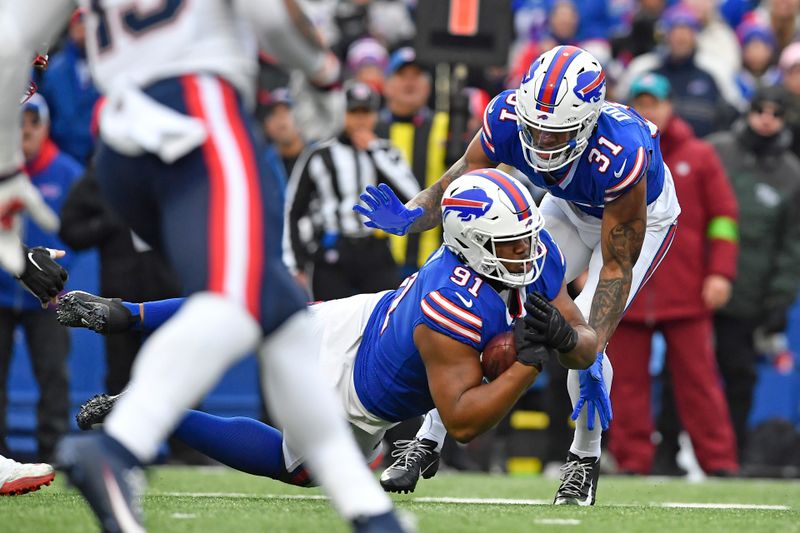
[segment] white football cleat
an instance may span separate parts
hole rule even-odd
[[[43,486],[50,485],[55,476],[55,471],[51,465],[42,463],[22,463],[0,456],[0,496],[7,495],[19,495],[38,490]]]

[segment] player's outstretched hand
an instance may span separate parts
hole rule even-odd
[[[369,219],[364,224],[368,227],[379,229],[400,236],[405,235],[413,222],[423,213],[423,209],[419,207],[412,209],[408,209],[388,185],[382,183],[375,187],[371,185],[367,186],[366,191],[359,196],[368,207],[357,204],[352,209]]]
[[[26,267],[22,244],[20,240],[21,224],[21,211],[27,211],[31,216],[36,224],[46,231],[52,232],[58,229],[59,221],[57,216],[44,201],[39,192],[25,173],[21,171],[5,177],[0,177],[0,266],[15,276],[20,276]]]
[[[577,332],[566,321],[557,308],[550,303],[539,291],[529,294],[524,306],[527,312],[525,322],[532,332],[533,340],[551,347],[562,353],[567,353],[573,350],[577,344],[578,340]]]
[[[67,272],[54,260],[65,256],[65,251],[41,247],[25,248],[25,268],[23,272],[18,278],[21,284],[41,302],[42,307],[46,307],[63,289],[68,277]]]
[[[584,370],[579,370],[580,396],[571,416],[572,420],[577,420],[584,404],[587,408],[587,427],[590,431],[594,429],[596,414],[599,415],[602,429],[607,430],[613,418],[613,414],[610,397],[603,377],[602,366],[604,357],[603,353],[599,351],[595,362],[588,368]]]

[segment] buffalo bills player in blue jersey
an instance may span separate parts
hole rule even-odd
[[[597,338],[565,291],[565,258],[543,227],[543,220],[525,188],[510,176],[493,169],[483,169],[463,177],[449,188],[441,202],[445,243],[418,272],[408,277],[396,290],[325,302],[311,307],[315,330],[308,334],[319,341],[318,361],[322,370],[340,398],[355,437],[368,459],[374,458],[385,430],[402,421],[420,416],[436,406],[447,429],[457,440],[468,441],[498,423],[535,379],[544,361],[555,355],[566,367],[585,368],[593,362]],[[175,435],[188,444],[237,469],[298,484],[309,482],[291,435],[249,419],[226,419],[192,411],[182,420]],[[490,383],[483,383],[479,355],[488,341],[498,334],[512,329],[514,317],[525,315],[514,328],[519,361]],[[70,325],[79,325],[95,311],[124,328],[130,323],[120,303],[70,293],[63,301],[59,319]],[[95,410],[93,422],[97,422],[97,400],[82,412]],[[137,303],[128,316],[142,314]],[[145,318],[151,304],[142,304]],[[108,309],[115,306],[118,313],[114,318]],[[164,304],[174,309],[178,301]]]
[[[540,206],[546,228],[564,252],[567,266],[566,279],[568,283],[588,269],[588,280],[576,303],[598,336],[596,361],[589,370],[569,372],[568,388],[574,407],[573,416],[578,422],[554,504],[592,505],[595,500],[602,432],[613,418],[608,393],[613,373],[608,358],[604,357],[605,347],[630,301],[662,260],[671,242],[680,210],[674,190],[671,174],[661,158],[658,129],[631,109],[605,100],[605,75],[599,62],[587,51],[573,46],[559,46],[543,54],[532,65],[517,90],[505,91],[496,96],[486,108],[482,126],[463,156],[435,183],[404,206],[389,189],[368,209],[354,207],[371,220],[365,224],[396,234],[423,231],[438,224],[436,209],[444,189],[468,171],[502,163],[516,168],[538,186],[548,191]]]

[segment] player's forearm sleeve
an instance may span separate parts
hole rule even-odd
[[[123,305],[130,310],[134,316],[139,315],[139,321],[134,328],[147,333],[155,331],[157,329],[174,315],[185,302],[185,298],[175,298],[163,300],[141,303],[135,303],[123,302]]]
[[[334,82],[338,77],[340,68],[338,62],[329,50],[323,46],[308,18],[294,0],[235,0],[237,9],[252,25],[262,47],[282,64],[288,67],[301,70],[310,80],[319,85],[327,85]]]
[[[0,94],[4,95],[0,102],[0,174],[6,174],[22,166],[23,160],[21,149],[20,116],[20,100],[28,85],[32,60],[37,50],[45,50],[53,37],[61,32],[74,6],[72,0],[27,0],[4,2],[0,14]]]

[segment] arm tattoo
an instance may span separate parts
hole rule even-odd
[[[440,206],[443,194],[452,181],[464,174],[468,167],[467,163],[464,159],[460,159],[434,184],[419,193],[406,204],[408,208],[422,207],[424,211],[421,217],[415,220],[409,229],[409,233],[417,233],[431,229],[441,224],[442,218]]]
[[[632,269],[640,253],[646,229],[643,220],[634,220],[626,223],[619,224],[612,229],[605,244],[604,256],[606,263],[616,262],[622,272],[621,277],[608,278],[604,276],[602,271],[592,302],[589,323],[596,332],[598,337],[599,349],[603,349],[614,331],[623,313],[632,282]]]

